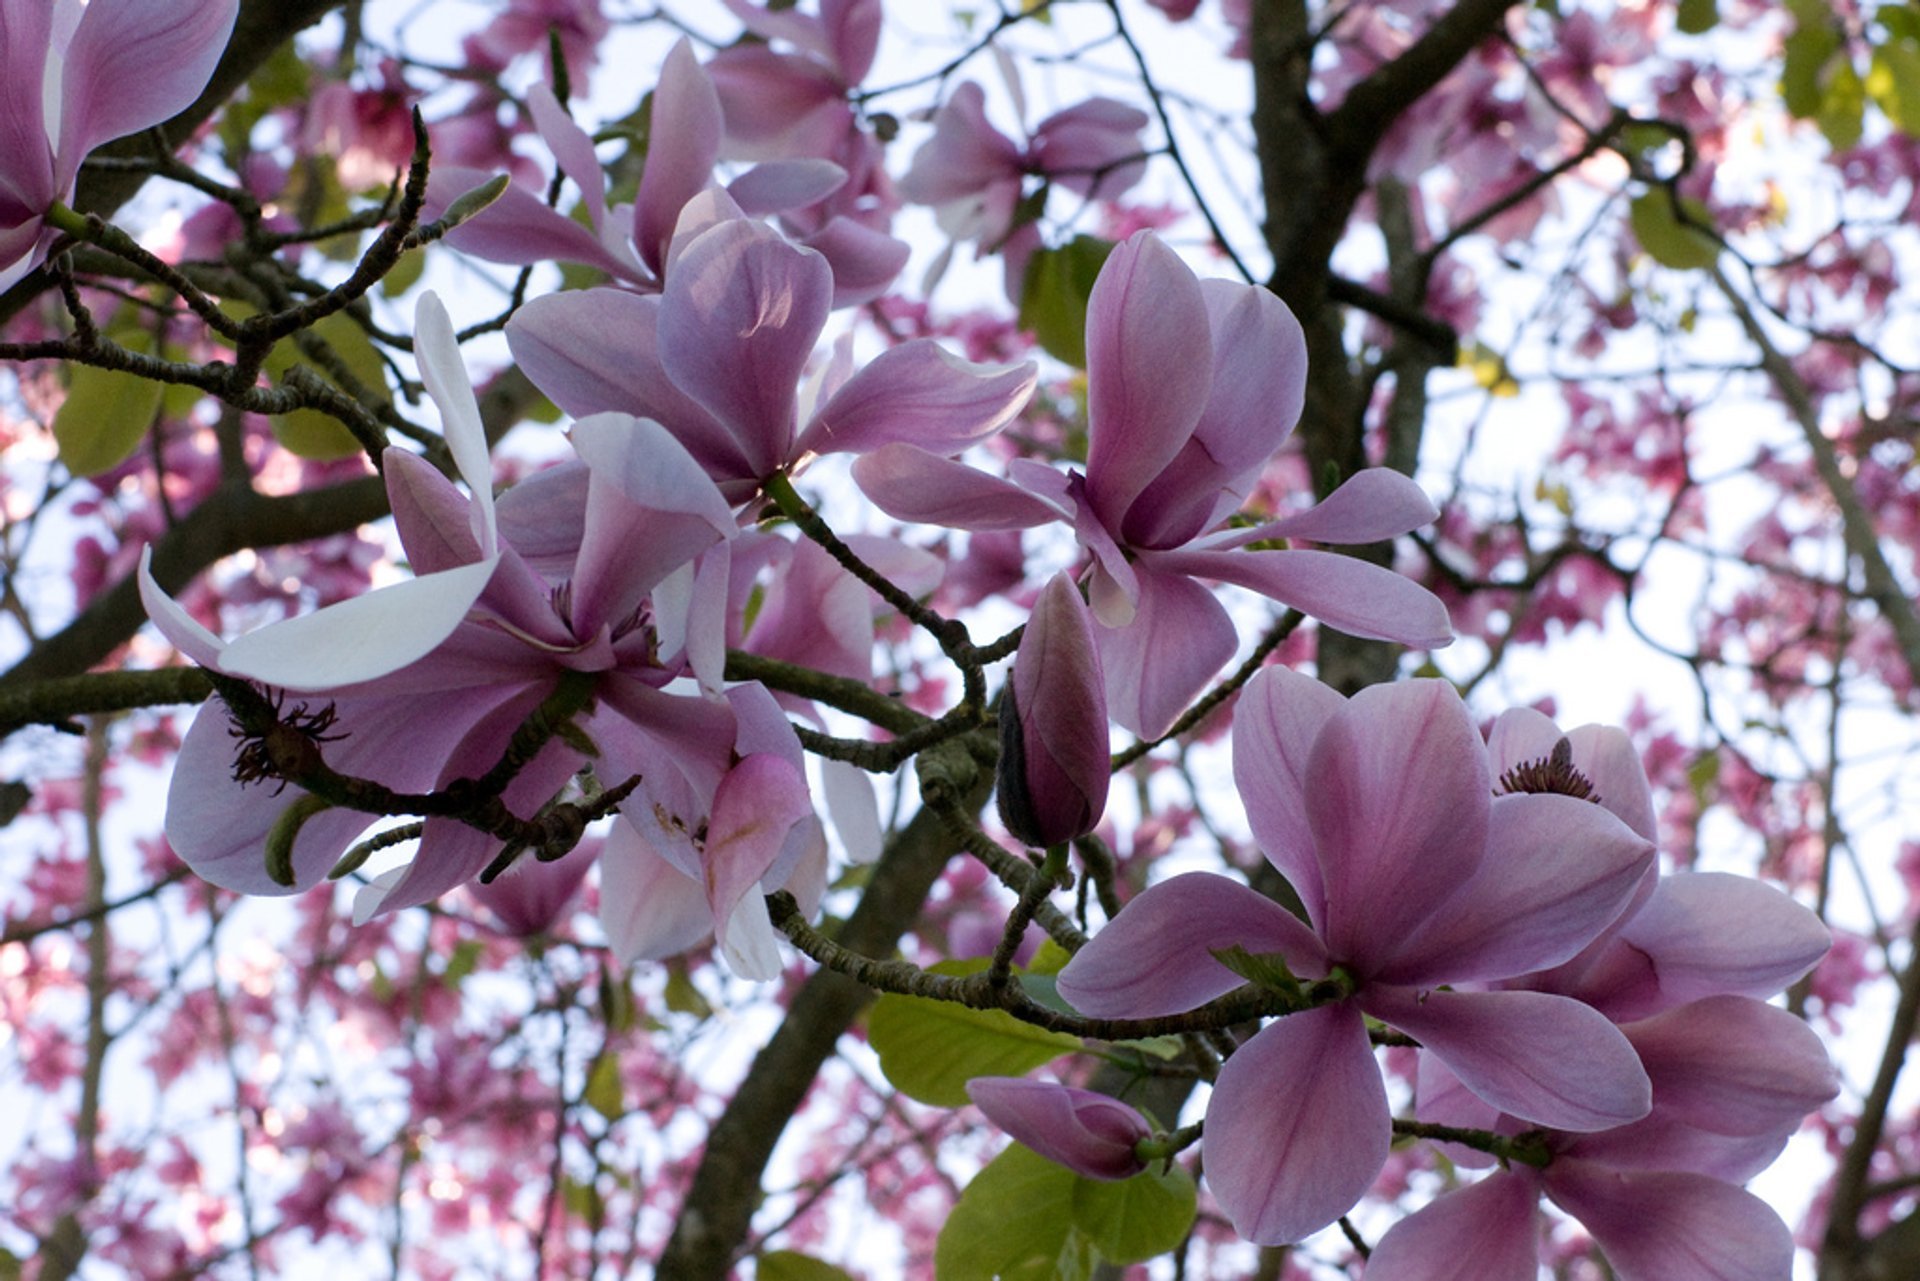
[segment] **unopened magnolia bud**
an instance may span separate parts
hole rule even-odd
[[[1026,626],[1000,705],[999,814],[1008,831],[1030,847],[1047,848],[1089,833],[1104,813],[1110,773],[1104,682],[1088,609],[1068,576],[1062,572],[1043,591]]]
[[[1130,1177],[1146,1168],[1135,1150],[1140,1141],[1151,1138],[1154,1129],[1137,1110],[1106,1095],[1049,1082],[1007,1077],[979,1077],[967,1083],[968,1097],[994,1123],[1018,1141],[1048,1159],[1089,1178],[1112,1181]]]

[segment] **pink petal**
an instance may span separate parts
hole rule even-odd
[[[1313,508],[1262,527],[1258,532],[1263,537],[1295,538],[1330,544],[1362,544],[1392,538],[1433,522],[1440,514],[1430,499],[1413,480],[1390,468],[1374,467],[1357,472]]]
[[[886,291],[907,263],[912,249],[905,241],[847,216],[835,215],[822,228],[798,240],[802,246],[820,254],[831,268],[833,280],[832,306],[836,309],[868,303]]]
[[[1707,996],[1725,994],[1765,998],[1775,994],[1811,969],[1830,948],[1830,935],[1817,916],[1779,890],[1751,878],[1723,873],[1679,873],[1665,878],[1647,904],[1622,930],[1622,942],[1650,958],[1658,981],[1660,1009]]]
[[[610,252],[595,232],[545,204],[538,195],[516,184],[508,186],[496,201],[448,234],[446,242],[461,251],[489,261],[518,265],[534,265],[551,261],[576,262],[597,268],[619,278],[650,284],[636,261]],[[492,180],[493,175],[484,170],[436,166],[430,179],[424,215],[430,218],[440,217],[457,198]]]
[[[555,158],[562,173],[573,182],[587,205],[593,227],[601,228],[606,221],[606,178],[591,138],[566,112],[545,83],[536,81],[528,90],[527,103],[535,127]]]
[[[899,185],[900,196],[916,204],[943,205],[987,189],[991,184],[1021,177],[1023,160],[1019,147],[985,120],[984,91],[974,82],[962,82],[935,113],[933,137],[919,147]]]
[[[1654,847],[1610,813],[1589,801],[1551,793],[1499,796],[1493,803],[1487,853],[1475,878],[1463,884],[1421,930],[1398,945],[1393,959],[1373,971],[1377,981],[1413,985],[1482,981],[1515,977],[1555,966],[1573,957],[1626,909],[1655,859]]]
[[[738,45],[718,52],[706,66],[721,103],[725,122],[724,154],[733,159],[760,160],[831,155],[836,142],[852,127],[852,112],[845,99],[845,87],[831,70],[811,59],[777,52],[759,45]]]
[[[654,94],[650,142],[635,204],[634,238],[644,260],[657,274],[663,272],[667,250],[683,207],[710,182],[721,147],[723,124],[720,102],[713,85],[684,36],[673,47],[663,65]]]
[[[792,460],[797,386],[831,307],[832,272],[820,255],[792,246],[758,223],[730,219],[704,232],[681,252],[671,270],[661,305],[658,336],[661,363],[676,386],[710,411],[738,441],[753,478],[762,478]]]
[[[1095,97],[1052,114],[1035,128],[1029,150],[1032,166],[1066,190],[1111,201],[1133,186],[1145,171],[1147,148],[1139,136],[1150,120],[1141,110],[1109,98]]]
[[[1470,1091],[1441,1059],[1429,1051],[1417,1051],[1415,1090],[1416,1118],[1423,1122],[1498,1133],[1512,1133],[1525,1124],[1508,1117]],[[1491,1155],[1461,1144],[1446,1142],[1436,1144],[1455,1165],[1477,1169],[1492,1167],[1497,1162]]]
[[[1001,819],[1011,834],[1032,847],[1047,848],[1086,835],[1105,812],[1110,773],[1109,736],[1101,668],[1095,646],[1091,616],[1068,574],[1063,571],[1052,578],[1036,601],[1022,637],[1000,705],[1001,756],[997,789]]]
[[[951,528],[992,531],[1029,528],[1062,519],[1065,513],[1021,487],[910,444],[894,442],[858,458],[852,468],[854,479],[864,494],[889,516],[904,522],[940,525]]]
[[[1377,1242],[1366,1264],[1364,1281],[1536,1281],[1540,1225],[1537,1185],[1528,1173],[1503,1171],[1463,1188],[1444,1193],[1416,1213],[1400,1220]]]
[[[1321,1007],[1278,1019],[1239,1047],[1222,1068],[1209,1101],[1202,1143],[1203,1168],[1214,1196],[1240,1236],[1257,1244],[1280,1245],[1309,1236],[1351,1209],[1370,1188],[1385,1162],[1391,1144],[1390,1119],[1384,1085],[1360,1013],[1348,1004]]]
[[[912,341],[885,350],[840,387],[815,416],[798,441],[798,451],[866,453],[898,440],[949,457],[997,433],[1017,416],[1030,397],[1038,374],[1032,362],[1011,366],[991,366],[965,361],[930,339]]]
[[[1225,609],[1207,588],[1180,574],[1161,572],[1159,561],[1142,559],[1133,566],[1139,594],[1133,621],[1123,628],[1096,627],[1096,638],[1106,676],[1109,714],[1116,723],[1142,737],[1154,737],[1165,731],[1232,656],[1239,638]]]
[[[0,4],[0,229],[22,232],[20,241],[0,240],[0,268],[38,238],[38,218],[62,192],[55,184],[53,152],[47,136],[43,111],[43,85],[50,49],[53,6],[45,3],[17,4]]]
[[[384,450],[382,458],[385,486],[408,563],[416,575],[429,575],[475,562],[483,557],[471,522],[472,500],[422,457],[396,446]]]
[[[1399,946],[1473,876],[1485,855],[1490,807],[1490,779],[1477,728],[1452,685],[1441,680],[1408,680],[1364,689],[1326,722],[1316,741],[1306,772],[1316,783],[1307,795],[1307,809],[1327,902],[1327,920],[1321,931],[1331,955],[1370,976],[1375,966],[1397,957]]]
[[[1219,280],[1199,282],[1213,339],[1212,376],[1207,402],[1193,435],[1127,512],[1123,534],[1130,546],[1176,548],[1199,536],[1244,502],[1265,465],[1290,436],[1305,400],[1306,352],[1301,327],[1283,302],[1268,289]]]
[[[238,0],[93,0],[86,7],[65,54],[55,186],[67,190],[87,153],[101,144],[166,121],[192,103],[204,89],[226,45],[238,11]]]
[[[1454,638],[1444,605],[1431,592],[1392,570],[1347,555],[1309,550],[1237,551],[1179,551],[1158,553],[1164,565],[1177,572],[1239,584],[1353,635],[1394,641],[1421,649],[1443,648]]]
[[[1255,839],[1269,863],[1290,882],[1316,925],[1324,925],[1325,899],[1312,831],[1307,814],[1308,764],[1314,743],[1322,728],[1346,703],[1336,691],[1316,680],[1283,667],[1268,667],[1249,681],[1235,707],[1232,729],[1233,776]]]
[[[626,966],[641,960],[663,960],[693,948],[712,933],[713,919],[702,884],[671,865],[626,821],[618,820],[608,835],[601,857],[600,918],[614,955]]]
[[[1792,1273],[1793,1236],[1772,1209],[1753,1195],[1721,1181],[1690,1173],[1616,1172],[1581,1161],[1564,1161],[1549,1167],[1546,1188],[1554,1202],[1580,1221],[1600,1245],[1619,1281],[1780,1281]]]
[[[821,24],[830,57],[847,85],[856,85],[865,78],[872,65],[877,49],[883,15],[880,0],[821,0]]]
[[[1086,330],[1089,442],[1087,484],[1096,513],[1109,530],[1122,530],[1128,508],[1189,441],[1205,407],[1211,385],[1213,349],[1205,303],[1197,279],[1176,253],[1149,232],[1141,232],[1111,252],[1089,297]]]
[[[1820,1038],[1799,1017],[1750,997],[1718,996],[1693,1002],[1623,1028],[1653,1082],[1655,1107],[1665,1115],[1712,1132],[1743,1136],[1789,1129],[1838,1094],[1839,1079]]]
[[[524,938],[547,933],[560,921],[600,854],[600,841],[584,841],[563,857],[549,863],[525,854],[491,883],[472,882],[467,889],[511,935]]]
[[[716,941],[726,947],[729,923],[740,901],[751,893],[757,894],[760,881],[772,870],[792,827],[814,813],[803,774],[789,762],[766,752],[746,756],[726,774],[715,794],[703,858],[707,899],[716,927]]]
[[[1652,1090],[1636,1055],[1622,1034],[1601,1013],[1568,998],[1533,992],[1490,992],[1424,991],[1379,987],[1362,990],[1361,1003],[1369,1014],[1412,1036],[1439,1058],[1480,1098],[1510,1115],[1550,1128],[1585,1132],[1625,1125],[1648,1114]]]
[[[1238,987],[1245,981],[1214,958],[1212,952],[1239,946],[1256,955],[1283,954],[1296,976],[1311,979],[1326,975],[1324,949],[1306,926],[1277,904],[1242,884],[1220,875],[1198,872],[1176,876],[1147,889],[1124,907],[1058,974],[1058,990],[1078,1011],[1092,1017],[1153,1017],[1186,1012]]]
[[[1489,734],[1488,747],[1496,779],[1518,766],[1548,758],[1561,736],[1568,738],[1575,768],[1589,779],[1602,806],[1625,821],[1636,833],[1650,840],[1658,840],[1648,781],[1637,753],[1623,730],[1611,726],[1585,725],[1563,734],[1549,718],[1530,708],[1513,708],[1498,716]]]
[[[756,217],[800,208],[817,203],[845,185],[848,178],[847,171],[837,164],[823,159],[804,158],[794,160],[762,162],[729,184],[726,190],[747,215]]]
[[[1091,1091],[1043,1081],[1009,1077],[977,1077],[965,1084],[969,1099],[997,1126],[1035,1152],[1086,1177],[1101,1180],[1125,1179],[1146,1168],[1134,1152],[1137,1142],[1152,1136],[1152,1128],[1137,1110],[1116,1099]]]

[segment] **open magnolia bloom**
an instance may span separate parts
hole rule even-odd
[[[854,478],[874,502],[897,519],[974,530],[1007,530],[1065,521],[1091,555],[1089,590],[1112,719],[1139,735],[1161,733],[1233,654],[1239,635],[1227,611],[1199,579],[1232,582],[1304,611],[1348,633],[1431,648],[1451,642],[1445,609],[1434,595],[1398,574],[1352,557],[1316,550],[1245,550],[1256,541],[1298,538],[1327,543],[1365,543],[1398,536],[1435,518],[1434,506],[1409,478],[1382,467],[1360,472],[1312,510],[1255,528],[1210,533],[1245,501],[1266,465],[1292,433],[1304,401],[1306,350],[1299,323],[1271,291],[1221,280],[1202,281],[1151,232],[1140,232],[1111,253],[1090,296],[1087,319],[1088,456],[1084,475],[1017,460],[1001,480],[906,439],[883,445],[855,462]]]
[[[659,425],[611,413],[577,422],[570,435],[579,460],[518,486],[495,507],[480,416],[444,309],[430,293],[419,304],[417,343],[421,367],[468,495],[415,455],[390,448],[383,459],[395,520],[415,578],[224,643],[189,617],[142,570],[142,596],[161,631],[201,665],[267,687],[283,732],[301,735],[330,769],[403,793],[431,791],[492,771],[534,712],[571,718],[574,730],[547,738],[500,794],[511,814],[529,820],[590,762],[602,787],[634,783],[622,810],[670,860],[705,887],[712,924],[724,947],[735,912],[765,914],[755,886],[818,839],[796,739],[764,688],[748,684],[718,695],[669,693],[668,684],[720,663],[725,603],[725,542],[736,528],[726,502],[689,455]],[[169,792],[167,833],[176,851],[203,878],[243,893],[282,893],[318,884],[371,816],[354,808],[317,808],[273,769],[274,756],[208,708],[188,732]],[[361,911],[416,905],[480,874],[502,850],[499,839],[451,817],[428,817],[413,863],[382,878]],[[297,823],[286,866],[270,871],[262,847],[283,821]],[[763,962],[771,946],[766,925],[754,950]],[[246,782],[280,778],[278,795]]]
[[[43,261],[53,234],[42,221],[53,203],[70,198],[82,161],[96,146],[163,122],[188,106],[206,85],[235,21],[237,0],[0,0],[0,289],[6,289]]]
[[[1299,893],[1308,921],[1226,876],[1192,872],[1155,885],[1130,903],[1059,973],[1058,991],[1085,1015],[1151,1018],[1192,1009],[1281,964],[1302,985],[1331,979],[1336,998],[1277,1019],[1239,1047],[1221,1070],[1208,1106],[1203,1158],[1212,1191],[1242,1237],[1268,1245],[1301,1239],[1343,1215],[1370,1187],[1388,1156],[1392,1118],[1365,1022],[1371,1017],[1416,1038],[1486,1104],[1539,1125],[1578,1133],[1610,1129],[1647,1115],[1649,1083],[1628,1041],[1604,1015],[1564,995],[1465,988],[1550,967],[1575,956],[1627,907],[1653,859],[1653,846],[1604,808],[1569,795],[1523,792],[1496,796],[1487,754],[1471,716],[1449,683],[1422,679],[1369,688],[1348,701],[1314,679],[1271,667],[1247,685],[1234,718],[1234,776],[1263,853]]]
[[[604,288],[551,295],[521,307],[506,330],[515,357],[527,375],[563,409],[578,416],[611,410],[656,419],[682,443],[733,503],[748,501],[767,478],[817,453],[869,451],[900,440],[937,455],[952,455],[1003,428],[1025,404],[1035,383],[1035,366],[989,367],[970,364],[924,338],[890,348],[855,373],[832,369],[810,417],[800,420],[800,383],[833,306],[833,273],[824,257],[738,215],[707,222],[699,204],[684,213],[665,290],[655,297]]]

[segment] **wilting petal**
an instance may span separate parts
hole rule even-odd
[[[238,0],[197,0],[193,3],[169,3],[164,0],[90,0],[65,52],[55,187],[66,190],[88,152],[103,143],[165,121],[190,105],[205,87],[225,47],[238,10]]]
[[[1204,1171],[1215,1198],[1240,1236],[1258,1244],[1277,1245],[1299,1240],[1328,1225],[1354,1206],[1371,1186],[1386,1161],[1391,1141],[1390,1118],[1383,1080],[1359,1012],[1345,1003],[1315,1008],[1278,1019],[1239,1047],[1222,1067],[1208,1105],[1202,1148]]]
[[[1083,836],[1097,824],[1105,810],[1110,774],[1108,725],[1101,668],[1089,614],[1068,574],[1062,571],[1044,588],[1026,625],[1000,708],[1001,749],[997,789],[999,814],[1010,833],[1030,846],[1046,848]]]
[[[1571,999],[1534,992],[1424,992],[1382,987],[1363,990],[1360,1001],[1369,1014],[1414,1037],[1430,1052],[1439,1056],[1472,1092],[1501,1111],[1545,1127],[1574,1131],[1601,1130],[1635,1121],[1649,1113],[1652,1089],[1635,1053],[1617,1028],[1601,1014]]]
[[[1315,925],[1324,925],[1325,895],[1305,798],[1312,785],[1307,769],[1314,743],[1324,725],[1346,704],[1343,698],[1326,684],[1283,667],[1268,667],[1248,682],[1236,706],[1232,726],[1233,776],[1255,839],[1269,863],[1290,882]]]
[[[1179,551],[1156,553],[1169,571],[1239,584],[1355,636],[1393,641],[1422,649],[1440,648],[1452,643],[1453,635],[1444,605],[1431,592],[1392,570],[1342,554],[1312,550],[1234,551]]]
[[[1627,907],[1655,858],[1653,846],[1604,809],[1588,801],[1555,794],[1507,795],[1494,799],[1486,855],[1476,876],[1461,886],[1418,932],[1400,943],[1391,957],[1372,972],[1376,981],[1418,985],[1507,979],[1555,966],[1577,954]]]
[[[1819,1036],[1793,1014],[1748,997],[1722,996],[1705,998],[1622,1028],[1653,1082],[1656,1109],[1683,1122],[1716,1133],[1753,1136],[1795,1126],[1807,1114],[1835,1097],[1839,1079]]]
[[[758,223],[731,219],[704,232],[681,252],[670,271],[661,307],[658,338],[661,363],[674,383],[726,425],[745,453],[753,478],[763,478],[792,459],[796,388],[831,307],[832,273],[824,258],[791,245]]]
[[[1546,1190],[1555,1203],[1579,1220],[1600,1246],[1619,1281],[1779,1281],[1792,1273],[1793,1243],[1790,1231],[1770,1207],[1753,1195],[1721,1181],[1690,1173],[1618,1172],[1581,1161],[1556,1162],[1546,1173]]]
[[[671,865],[627,822],[619,819],[609,833],[601,857],[600,917],[612,951],[623,964],[631,965],[640,960],[662,960],[691,949],[712,933],[713,921],[702,884]]]
[[[1310,930],[1278,904],[1242,884],[1220,875],[1198,872],[1173,877],[1139,894],[1059,971],[1058,992],[1080,1012],[1092,1017],[1156,1017],[1186,1012],[1239,987],[1244,980],[1213,957],[1213,952],[1240,946],[1255,955],[1282,955],[1296,975],[1313,980],[1326,975],[1325,951]]]
[[[395,671],[424,657],[445,641],[464,620],[487,586],[499,559],[495,557],[452,570],[394,584],[305,615],[274,623],[232,641],[219,659],[220,670],[288,690],[323,690],[371,680]]]
[[[864,494],[882,510],[897,520],[979,531],[998,531],[1028,528],[1062,519],[1065,513],[1051,503],[1006,480],[997,479],[967,465],[906,443],[893,443],[861,457],[853,464],[852,475]]]
[[[1365,1266],[1366,1281],[1534,1281],[1538,1274],[1539,1213],[1537,1184],[1528,1173],[1503,1171],[1463,1188],[1444,1193],[1420,1210],[1394,1224],[1375,1246]]]
[[[441,414],[445,439],[457,467],[473,498],[470,518],[482,557],[492,557],[498,552],[489,448],[472,386],[449,316],[435,292],[423,293],[416,307],[416,354],[423,383]]]
[[[1109,716],[1117,723],[1142,737],[1154,737],[1166,730],[1232,656],[1239,637],[1225,609],[1208,589],[1183,575],[1161,572],[1158,561],[1143,559],[1133,566],[1139,594],[1133,619],[1125,628],[1096,627],[1096,637],[1106,677]]]
[[[1437,680],[1410,680],[1364,689],[1328,720],[1317,739],[1306,773],[1315,782],[1307,795],[1307,808],[1327,902],[1327,920],[1321,931],[1331,955],[1369,976],[1477,870],[1486,852],[1491,790],[1485,753],[1474,721],[1450,684]]]
[[[1096,514],[1109,530],[1123,530],[1129,506],[1191,439],[1210,390],[1213,353],[1206,307],[1196,278],[1176,253],[1149,232],[1141,232],[1114,250],[1104,265],[1089,298],[1086,328],[1089,441],[1087,486]]]
[[[1773,995],[1810,970],[1828,951],[1832,937],[1817,916],[1776,888],[1750,878],[1723,873],[1679,873],[1663,879],[1651,899],[1621,932],[1622,943],[1650,957],[1658,982],[1660,1009],[1706,996],[1726,994],[1765,998]]]
[[[798,443],[799,451],[866,453],[897,440],[949,457],[996,433],[1016,417],[1031,395],[1037,374],[1035,365],[991,366],[965,361],[932,340],[915,340],[884,351],[846,382],[814,416]]]
[[[1088,1178],[1107,1180],[1127,1179],[1146,1167],[1135,1154],[1136,1143],[1152,1136],[1152,1127],[1136,1109],[1106,1095],[1045,1081],[991,1076],[974,1078],[965,1085],[969,1098],[993,1123],[1033,1151]]]
[[[726,774],[715,794],[703,857],[707,897],[716,927],[716,940],[725,948],[735,913],[744,898],[759,895],[758,884],[774,867],[792,827],[814,813],[803,774],[789,762],[771,754],[759,753],[745,757]]]
[[[649,146],[635,204],[634,239],[644,260],[658,275],[664,271],[666,253],[683,206],[707,185],[720,152],[723,130],[721,105],[713,85],[694,53],[688,39],[678,40],[663,64],[654,94]]]

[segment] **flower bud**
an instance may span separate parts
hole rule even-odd
[[[1144,1170],[1146,1164],[1135,1155],[1136,1144],[1152,1136],[1153,1128],[1137,1110],[1106,1095],[1049,1082],[1007,1077],[979,1077],[967,1083],[968,1096],[993,1123],[1033,1151],[1085,1177],[1104,1180],[1125,1179]]]
[[[1042,591],[1028,623],[1000,704],[999,815],[1008,832],[1031,847],[1047,848],[1089,833],[1104,813],[1110,773],[1104,681],[1088,610],[1068,575],[1061,573]]]

